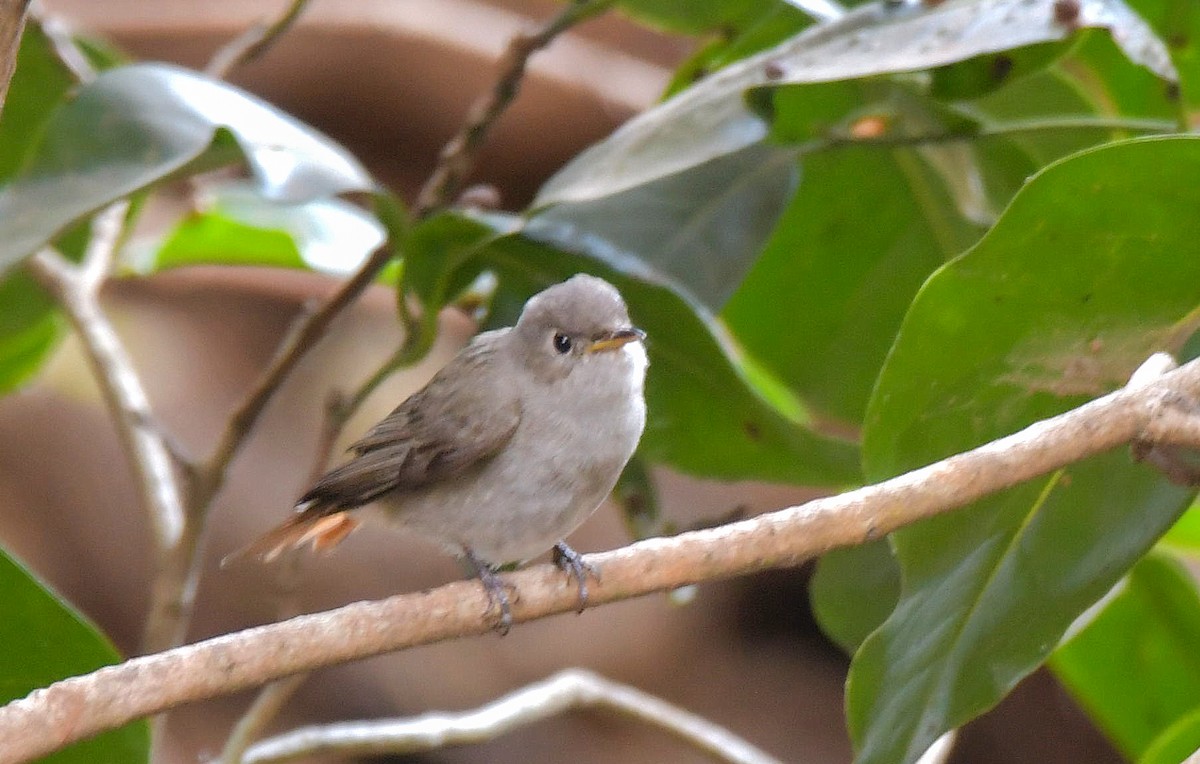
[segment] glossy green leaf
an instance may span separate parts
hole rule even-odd
[[[810,598],[813,612],[823,632],[849,655],[853,654],[872,631],[882,624],[895,607],[900,591],[900,571],[886,539],[882,539],[855,547],[836,550],[821,556],[810,584]]]
[[[1049,666],[1083,709],[1126,757],[1136,760],[1174,723],[1200,705],[1200,617],[1200,594],[1187,571],[1179,563],[1163,555],[1150,555],[1136,565],[1095,617],[1055,651]],[[1200,747],[1198,740],[1185,755]]]
[[[809,402],[841,418],[859,423],[882,363],[905,311],[925,275],[952,253],[937,247],[935,212],[953,222],[948,198],[924,192],[937,181],[910,172],[924,157],[916,152],[865,149],[847,156],[810,157],[808,178],[816,184],[803,189],[767,251],[773,259],[760,264],[726,314],[733,330]],[[823,556],[811,589],[814,611],[824,631],[850,653],[892,613],[900,587],[900,571],[883,541],[874,543],[875,552],[841,551]],[[1005,204],[1023,183],[1032,165],[1091,145],[1104,132],[1065,130],[981,139],[973,143],[973,152],[992,204]],[[985,125],[1058,114],[1086,114],[1091,107],[1068,82],[1053,72],[1043,72],[1013,82],[960,109]],[[809,125],[792,125],[788,130],[830,130],[829,119],[852,109],[820,107],[810,92],[800,116]],[[806,293],[805,311],[797,317],[770,312],[769,290],[782,287]],[[766,329],[785,320],[798,322],[796,336],[782,342]],[[876,263],[854,287],[854,276],[845,279],[847,264],[859,260]],[[928,246],[918,247],[912,234],[893,240],[900,232],[918,230],[923,221],[929,225]],[[889,290],[878,284],[869,300],[856,295],[885,273],[893,276]],[[845,82],[803,87],[826,97],[847,89]],[[854,214],[870,221],[870,225],[851,225]],[[907,262],[912,269],[907,278],[898,277]],[[858,184],[838,182],[850,175]],[[828,334],[841,342],[823,342]],[[880,191],[863,195],[865,191],[878,186]]]
[[[213,193],[203,212],[184,217],[164,242],[146,270],[155,270],[203,263],[306,268],[320,272],[343,276],[353,272],[376,249],[383,244],[385,235],[379,223],[359,207],[337,198],[325,198],[303,203],[287,204],[266,199],[249,186],[240,183],[222,187]]]
[[[374,188],[368,173],[344,149],[307,126],[238,89],[187,70],[164,64],[138,64],[110,70],[80,89],[74,98],[51,115],[42,140],[21,173],[0,190],[0,222],[7,234],[0,243],[0,274],[39,248],[72,223],[121,198],[183,171],[244,158],[257,178],[261,194],[275,200],[294,202]]]
[[[4,603],[4,617],[0,619],[0,704],[25,696],[32,691],[67,677],[85,673],[122,660],[116,651],[96,628],[44,586],[28,571],[0,549],[0,595]],[[130,764],[149,761],[149,726],[142,720],[78,744],[40,760],[46,764]]]
[[[579,237],[596,236],[615,248],[630,252],[659,272],[687,288],[690,294],[711,310],[719,310],[755,261],[797,184],[796,151],[767,144],[756,144],[710,161],[615,194],[596,199],[558,204],[536,215],[535,219],[574,231]]]
[[[845,134],[854,120],[885,114],[891,131],[903,135],[945,132],[936,115],[921,112],[914,94],[889,82],[838,82],[785,88],[776,91],[773,133],[777,139],[811,147],[802,151],[803,181],[762,254],[722,314],[749,351],[821,414],[858,426],[878,372],[911,299],[934,268],[971,245],[983,230],[964,217],[964,207],[992,206],[1007,200],[958,199],[953,190],[979,171],[967,146],[954,147],[964,161],[953,165],[938,163],[955,155],[933,153],[940,147],[914,148],[860,146],[815,150],[811,141],[825,134]],[[981,188],[997,187],[1010,194],[1033,168],[1026,158],[1010,155],[993,166]],[[781,288],[801,299],[778,300]]]
[[[918,294],[885,365],[868,410],[863,446],[867,478],[876,481],[997,438],[1118,387],[1152,351],[1177,350],[1193,331],[1200,299],[1200,261],[1190,255],[1200,224],[1192,211],[1200,201],[1200,139],[1167,137],[1115,144],[1067,158],[1032,178],[981,243],[934,274]],[[1073,619],[1111,587],[1176,519],[1191,496],[1113,451],[893,535],[905,585],[895,612],[863,645],[853,663],[848,689],[848,719],[862,762],[911,762],[939,735],[987,709],[1044,660]]]
[[[1055,22],[1054,0],[998,0],[986,3],[969,0],[948,0],[915,8],[907,3],[879,2],[855,8],[836,22],[811,27],[778,45],[723,68],[630,121],[605,140],[582,153],[545,184],[535,201],[535,207],[600,198],[674,174],[761,141],[767,130],[743,100],[743,94],[754,88],[841,80],[937,67],[990,53],[1069,38],[1076,29],[1095,26],[1113,30],[1126,55],[1170,82],[1177,78],[1166,49],[1143,22],[1119,0],[1104,0],[1083,4],[1073,24]]]

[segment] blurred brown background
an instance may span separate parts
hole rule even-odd
[[[651,692],[722,724],[786,761],[849,762],[841,710],[845,660],[813,625],[806,601],[807,570],[777,572],[703,587],[687,607],[656,596],[517,627],[507,638],[486,637],[427,647],[318,673],[308,680],[274,729],[305,723],[469,708],[568,666],[583,666]],[[230,79],[342,141],[382,179],[411,199],[471,102],[492,80],[495,59],[511,34],[556,11],[555,2],[470,2],[466,0],[315,0],[297,27],[260,61],[236,71]],[[67,342],[35,385],[0,401],[0,539],[99,623],[125,653],[137,649],[151,575],[148,530],[111,426],[74,341]],[[263,367],[305,300],[329,294],[334,284],[317,276],[256,270],[196,269],[110,285],[105,302],[136,361],[163,424],[187,450],[206,454],[227,416]],[[398,344],[391,293],[378,288],[352,308],[284,386],[236,463],[211,521],[206,570],[190,638],[199,639],[274,619],[278,591],[270,573],[250,563],[219,571],[216,561],[286,515],[310,472],[324,399],[330,390],[355,388]],[[654,100],[694,41],[650,33],[617,15],[588,24],[536,58],[515,106],[495,125],[475,177],[499,187],[506,208],[519,208],[555,168]],[[46,0],[46,9],[83,29],[100,31],[138,56],[202,67],[216,48],[253,22],[277,11],[278,0],[185,2]],[[448,750],[410,760],[458,762],[688,762],[705,760],[656,731],[599,712],[570,714],[477,746]],[[967,728],[956,761],[1117,761],[1051,680],[1038,674],[995,714]],[[434,585],[461,576],[455,562],[418,540],[370,529],[351,538],[334,555],[304,562],[301,609],[311,611]],[[798,488],[716,484],[659,472],[665,512],[684,526],[743,507],[753,513],[796,503],[812,493]],[[172,761],[191,762],[216,752],[250,695],[177,710],[170,725]],[[437,349],[426,362],[386,383],[345,431],[350,440],[423,383],[472,333],[466,318],[447,312]],[[613,548],[627,542],[617,511],[606,507],[571,539],[583,551]]]

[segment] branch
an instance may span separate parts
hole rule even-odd
[[[0,111],[5,103],[9,85],[15,69],[27,12],[31,0],[0,0]]]
[[[97,292],[103,280],[102,265],[111,261],[111,249],[117,237],[110,235],[115,220],[118,232],[127,206],[123,202],[112,206],[97,217],[84,265],[78,269],[53,250],[45,250],[28,260],[29,271],[62,307],[79,336],[90,365],[113,419],[131,469],[137,480],[143,504],[149,514],[160,554],[178,542],[184,525],[183,503],[171,452],[155,421],[147,396],[131,360],[98,303]]]
[[[568,669],[474,710],[458,714],[432,713],[407,719],[349,722],[303,728],[257,743],[247,752],[246,764],[266,764],[326,753],[359,756],[375,756],[418,752],[490,740],[519,727],[577,708],[605,707],[659,728],[716,759],[737,764],[779,764],[777,760],[723,727],[630,686],[616,683],[583,669]]]
[[[1126,388],[982,446],[878,484],[716,528],[642,541],[615,551],[589,556],[588,562],[603,568],[603,576],[590,590],[589,603],[595,605],[771,568],[792,566],[835,548],[853,546],[1135,440],[1200,447],[1194,413],[1181,421],[1179,407],[1200,397],[1200,363],[1197,359],[1136,388]],[[475,581],[466,581],[374,602],[364,602],[242,631],[103,668],[90,674],[63,680],[0,708],[0,764],[13,764],[50,753],[69,743],[182,704],[243,690],[289,675],[383,653],[493,630],[487,596]],[[505,576],[518,593],[511,609],[515,623],[576,610],[578,602],[575,585],[552,565],[540,565]]]
[[[210,457],[202,464],[194,467],[185,525],[178,543],[171,549],[165,566],[155,579],[143,645],[145,652],[159,651],[181,643],[193,604],[199,576],[198,554],[206,517],[213,501],[224,482],[229,465],[278,388],[303,357],[324,335],[335,318],[366,289],[394,255],[389,248],[380,248],[317,309],[304,317],[277,351],[274,358],[244,401],[231,416]]]
[[[607,10],[615,0],[571,0],[562,11],[534,32],[513,36],[500,59],[500,73],[492,90],[475,102],[460,130],[441,150],[437,165],[419,193],[414,210],[415,217],[420,219],[445,206],[458,192],[475,161],[477,152],[491,126],[516,96],[529,60],[534,53],[550,44],[558,35],[575,25]]]
[[[218,79],[225,79],[232,70],[260,56],[276,42],[295,22],[303,12],[310,0],[290,0],[280,15],[270,22],[262,21],[254,24],[237,37],[218,50],[205,68],[205,74]]]

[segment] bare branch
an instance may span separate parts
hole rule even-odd
[[[0,0],[0,111],[6,99],[8,88],[15,70],[27,12],[31,0]]]
[[[717,760],[738,764],[777,764],[778,760],[717,724],[632,687],[617,683],[578,668],[565,670],[541,682],[523,688],[475,710],[461,713],[431,713],[408,719],[348,722],[303,728],[257,743],[247,753],[246,764],[288,761],[322,753],[364,756],[410,753],[491,740],[514,729],[578,708],[604,707],[662,729]]]
[[[90,365],[112,415],[130,467],[137,479],[142,501],[150,517],[159,550],[166,550],[176,544],[182,533],[184,521],[183,502],[171,452],[157,426],[147,396],[131,360],[98,304],[96,291],[100,281],[88,278],[56,252],[46,249],[27,261],[30,271],[43,287],[54,295],[79,335]],[[109,255],[97,251],[90,254],[97,260],[106,260]],[[110,209],[103,215],[115,214],[123,211]]]
[[[371,284],[376,276],[392,257],[390,249],[380,248],[316,310],[306,315],[279,348],[274,358],[244,401],[231,416],[212,454],[203,464],[194,467],[184,532],[169,554],[166,563],[155,580],[143,646],[145,652],[156,652],[181,643],[192,608],[199,577],[198,552],[203,534],[204,523],[213,500],[223,484],[229,465],[281,383],[301,359],[324,335],[332,321]]]
[[[295,22],[303,12],[310,0],[289,0],[288,4],[273,21],[263,21],[255,24],[217,51],[205,69],[205,74],[218,79],[225,79],[233,69],[260,56],[276,42]]]
[[[238,721],[226,742],[219,760],[222,764],[240,764],[247,761],[246,753],[260,732],[278,713],[299,687],[307,678],[309,674],[298,674],[271,683],[262,689],[246,712]]]
[[[791,566],[835,548],[853,546],[1138,439],[1200,448],[1196,427],[1169,428],[1180,401],[1200,396],[1200,363],[1197,359],[1141,387],[1123,389],[1001,439],[878,484],[716,528],[642,541],[621,549],[587,557],[604,572],[589,594],[589,604],[596,605],[770,568]],[[475,582],[456,582],[435,589],[298,617],[143,657],[53,684],[0,708],[0,764],[13,764],[49,753],[69,743],[182,704],[242,690],[297,673],[383,653],[493,630],[487,596]],[[554,566],[540,565],[505,576],[518,593],[511,609],[515,623],[574,610],[578,604],[576,586]]]
[[[492,89],[473,104],[465,121],[459,131],[441,150],[437,165],[419,193],[414,212],[418,219],[444,206],[457,195],[473,165],[479,148],[491,126],[510,104],[517,94],[529,60],[534,53],[550,44],[559,34],[580,23],[607,10],[615,0],[574,0],[535,32],[514,36],[500,59],[500,73]]]

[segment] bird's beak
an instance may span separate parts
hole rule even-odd
[[[635,327],[628,327],[613,331],[592,342],[588,349],[589,353],[607,352],[618,349],[630,342],[644,340],[646,336],[645,332]]]

